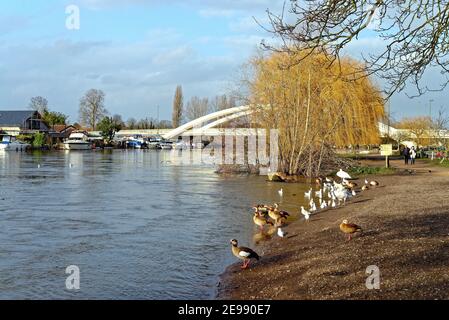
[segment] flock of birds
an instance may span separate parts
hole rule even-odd
[[[300,212],[306,222],[309,222],[311,215],[321,210],[329,208],[335,208],[341,205],[345,205],[347,200],[357,195],[355,189],[358,185],[351,180],[351,176],[346,172],[341,169],[335,174],[340,178],[340,182],[328,177],[321,177],[316,179],[316,182],[320,187],[318,191],[313,192],[313,187],[304,193],[304,197],[308,202],[309,208],[300,207]],[[267,225],[276,228],[276,232],[279,237],[285,238],[288,233],[281,228],[290,215],[288,212],[279,209],[279,205],[275,202],[274,205],[259,204],[252,207],[253,211],[253,221],[255,225],[259,227],[262,233]],[[259,260],[260,256],[252,249],[238,245],[237,239],[231,239],[232,253],[238,258],[243,260],[242,270],[248,268],[251,259]],[[339,227],[342,232],[348,236],[347,240],[351,240],[352,234],[363,231],[361,227],[344,219]],[[380,185],[376,180],[369,181],[365,179],[364,184],[361,188],[362,191]],[[282,187],[278,192],[279,196],[282,198],[284,194]]]

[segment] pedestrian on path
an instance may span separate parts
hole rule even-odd
[[[403,150],[404,160],[405,161],[405,165],[408,165],[409,164],[410,150],[408,146],[405,146]]]
[[[417,154],[414,146],[412,146],[409,152],[410,160],[410,164],[412,165],[416,164],[415,163],[416,154]]]

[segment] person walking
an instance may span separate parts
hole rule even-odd
[[[409,162],[410,150],[408,147],[409,146],[405,146],[403,150],[404,159],[405,161],[405,165],[408,165]]]
[[[415,164],[416,152],[415,148],[416,147],[412,146],[409,153],[410,157],[410,164],[413,165]]]

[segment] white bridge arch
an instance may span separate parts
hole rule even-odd
[[[239,106],[215,112],[201,117],[191,121],[172,130],[162,135],[164,139],[171,139],[181,135],[185,132],[194,129],[195,133],[204,131],[208,129],[213,128],[223,123],[252,114],[256,109],[249,106]],[[216,119],[216,120],[209,123],[203,126],[203,124],[210,121]]]

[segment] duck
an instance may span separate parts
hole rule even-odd
[[[71,163],[69,163],[69,167],[72,168],[73,168],[74,165]]]
[[[231,248],[234,255],[235,256],[240,259],[243,260],[243,265],[240,267],[243,269],[247,269],[249,266],[251,258],[252,259],[256,259],[257,261],[261,258],[260,257],[255,251],[249,248],[245,247],[239,247],[238,245],[238,241],[235,239],[231,239],[230,242],[232,246]]]
[[[340,168],[336,175],[342,179],[352,179],[350,175],[346,172],[341,169]]]
[[[282,187],[279,191],[278,189],[278,193],[281,198],[283,195],[283,189]]]
[[[362,228],[359,226],[355,224],[349,223],[347,219],[344,219],[340,225],[340,230],[344,233],[348,235],[348,241],[351,240],[351,235],[357,232],[362,232]]]
[[[277,227],[277,235],[282,238],[286,237],[288,233],[288,232],[283,231],[281,228],[282,227]]]
[[[258,227],[259,225],[260,230],[262,231],[265,225],[274,225],[271,221],[267,220],[267,218],[266,217],[261,215],[258,211],[255,211],[253,217],[253,221]]]
[[[370,185],[373,186],[378,186],[379,184],[379,182],[374,180],[372,181],[370,181]]]
[[[365,186],[362,186],[361,190],[364,191],[369,189],[368,185],[363,185]]]
[[[315,183],[318,185],[321,185],[323,182],[323,178],[321,177],[319,177],[315,179]]]
[[[306,210],[305,210],[303,206],[301,206],[301,214],[304,215],[306,221],[308,222],[310,217],[310,212]]]

